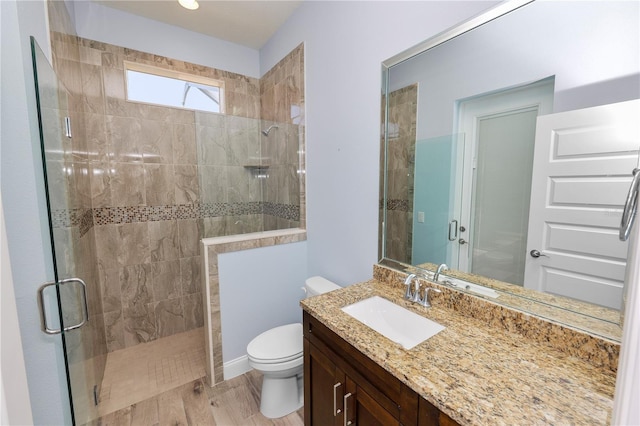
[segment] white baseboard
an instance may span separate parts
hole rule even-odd
[[[251,366],[249,364],[247,355],[246,355],[230,361],[223,364],[224,378],[225,381],[241,375],[252,370]]]

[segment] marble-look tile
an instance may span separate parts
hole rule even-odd
[[[88,323],[89,330],[88,331],[87,345],[89,349],[85,354],[85,360],[90,363],[89,359],[92,359],[99,375],[101,375],[100,371],[103,371],[106,355],[108,351],[107,347],[106,334],[104,315],[102,313],[97,315],[90,315]]]
[[[119,115],[106,115],[106,132],[109,145],[111,160],[118,162],[125,162],[129,163],[134,162],[138,163],[143,161],[143,150],[141,145],[142,125],[141,120],[123,114]]]
[[[50,206],[51,210],[64,210],[69,208],[73,208],[73,203],[69,196],[73,194],[72,190],[74,185],[73,181],[66,172],[67,169],[65,160],[51,160],[46,162],[46,167],[48,183],[49,196],[51,201]]]
[[[104,321],[106,341],[108,351],[111,352],[125,348],[124,331],[124,326],[123,322],[122,311],[115,311],[104,314]]]
[[[146,223],[133,223],[127,224],[117,225],[118,235],[118,261],[120,266],[131,265],[146,263],[150,262],[149,238],[148,227]]]
[[[194,165],[198,163],[196,144],[195,124],[173,124],[173,155],[175,164],[187,164]]]
[[[202,111],[195,111],[195,122],[198,127],[203,127],[224,128],[226,121],[226,115],[224,114],[213,113]]]
[[[125,347],[130,347],[138,344],[151,341],[157,339],[156,328],[156,320],[154,306],[153,302],[145,305],[141,305],[134,308],[125,308],[123,313],[124,325],[124,333]]]
[[[99,114],[104,114],[104,96],[102,87],[102,71],[100,66],[81,63],[82,89],[82,93],[84,101],[85,111],[87,112]]]
[[[112,204],[111,191],[111,180],[110,163],[95,162],[91,164],[90,171],[90,178],[92,202],[92,207],[95,208],[111,206]]]
[[[78,229],[73,227],[58,227],[53,229],[53,233],[55,244],[55,251],[56,263],[60,276],[65,277],[71,277],[76,276],[76,261],[75,256],[76,252],[75,241],[78,237]]]
[[[200,189],[198,171],[197,165],[174,165],[175,204],[192,204],[200,201]]]
[[[76,208],[92,208],[92,191],[90,177],[90,166],[87,160],[82,161],[77,161],[71,164],[73,171],[73,176],[76,193]],[[69,168],[69,163],[66,167]]]
[[[250,171],[241,166],[229,166],[224,169],[226,169],[228,186],[227,187],[227,202],[231,203],[235,203],[251,201],[261,201],[261,188],[258,179],[253,178]]]
[[[106,270],[119,267],[118,256],[120,248],[119,240],[118,225],[103,225],[101,226],[95,226],[96,252],[99,269]]]
[[[83,117],[85,129],[86,144],[89,156],[88,157],[90,161],[104,162],[110,160],[107,135],[106,118],[103,114],[83,113]]]
[[[135,265],[126,266],[120,270],[120,280],[122,303],[125,309],[131,309],[141,311],[145,309],[143,307],[153,302],[153,289],[151,264],[139,264]]]
[[[197,256],[199,253],[199,241],[202,237],[202,220],[178,220],[179,245],[180,249],[180,258]]]
[[[190,330],[203,327],[204,323],[203,304],[202,293],[196,293],[183,296],[182,301],[185,324],[185,330]]]
[[[185,321],[182,306],[182,301],[180,297],[175,299],[163,300],[155,304],[156,332],[156,337],[165,337],[180,333],[185,331]]]
[[[149,222],[148,225],[150,244],[150,249],[151,261],[154,262],[178,259],[179,255],[178,232],[177,223],[174,219],[170,221],[163,221]]]
[[[172,135],[173,127],[171,122],[151,120],[141,120],[141,134],[140,145],[142,149],[143,159],[144,163],[152,163],[173,164],[173,139]]]
[[[205,165],[225,165],[227,158],[227,130],[223,127],[207,127],[198,125],[196,128],[196,132],[198,164]]]
[[[207,217],[203,219],[203,238],[215,237],[219,236],[230,235],[227,229],[228,221],[226,217]]]
[[[123,64],[123,56],[116,52],[112,52],[104,51],[102,54],[102,63],[103,69],[107,69],[112,68],[117,70],[123,74],[124,65]],[[124,99],[124,96],[121,98]]]
[[[110,166],[110,178],[109,182],[111,187],[111,201],[113,206],[121,206],[123,207],[141,205],[145,204],[145,190],[144,179],[145,171],[144,166],[140,164],[112,163]]]
[[[225,217],[227,223],[226,228],[226,235],[243,234],[264,231],[264,216],[259,214],[250,215],[234,216],[229,216]]]
[[[97,66],[102,66],[102,51],[88,47],[82,46],[78,46],[79,52],[79,61],[83,63],[92,65]]]
[[[200,180],[200,197],[202,203],[223,203],[227,201],[228,183],[227,178],[226,167],[222,166],[199,166]]]
[[[124,75],[123,70],[106,66],[103,69],[103,76],[104,92],[106,97],[110,97],[125,100],[125,79]]]
[[[146,204],[150,206],[159,205],[171,205],[175,204],[174,165],[169,165],[159,164],[149,165],[145,164],[144,169],[145,196]]]
[[[184,296],[201,292],[201,271],[202,265],[201,256],[195,256],[193,257],[188,257],[180,259],[181,294]]]
[[[155,262],[151,264],[153,295],[153,301],[158,302],[168,299],[172,299],[180,297],[181,293],[180,261],[176,259],[171,261]]]
[[[101,302],[104,313],[108,313],[120,311],[122,310],[121,290],[120,279],[120,272],[119,268],[103,268],[101,264],[99,267],[99,280],[101,295]]]

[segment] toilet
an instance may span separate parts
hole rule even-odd
[[[295,411],[303,405],[303,329],[301,323],[294,323],[273,328],[262,333],[253,339],[247,346],[248,362],[251,367],[263,374],[260,408],[261,413],[268,418],[277,418],[282,417]],[[316,276],[306,279],[304,289],[308,297],[324,293],[341,288],[341,287],[322,277]]]

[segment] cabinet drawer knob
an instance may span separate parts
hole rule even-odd
[[[337,389],[343,385],[339,382],[333,385],[333,407],[334,417],[341,413],[341,409],[337,407]]]

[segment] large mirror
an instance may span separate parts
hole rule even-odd
[[[640,3],[633,1],[510,1],[383,62],[383,120],[380,231],[380,263],[404,270],[426,272],[446,263],[448,281],[459,288],[456,278],[491,289],[476,294],[586,330],[619,342],[620,322],[627,246],[616,237],[632,170],[638,163],[640,117],[629,116],[640,96]],[[601,115],[620,117],[619,110],[624,117],[613,124],[598,119]],[[622,136],[611,136],[622,128]]]

